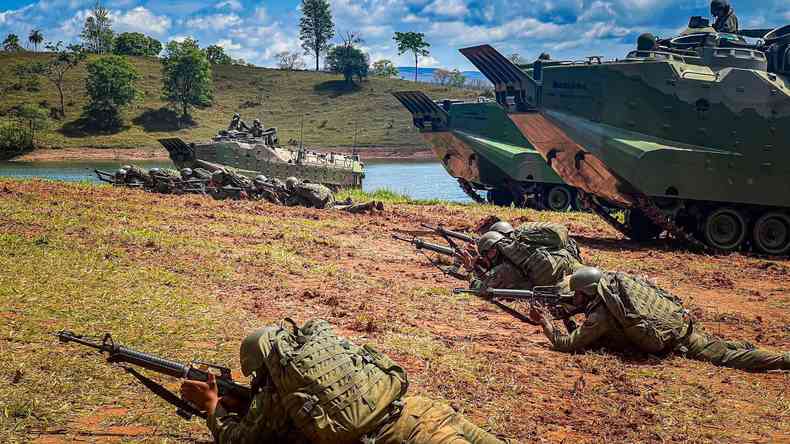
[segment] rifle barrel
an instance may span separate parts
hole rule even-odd
[[[436,244],[425,242],[424,240],[417,238],[407,239],[409,238],[402,237],[395,234],[393,238],[404,242],[408,242],[414,245],[418,249],[423,249],[447,256],[457,256],[456,251],[452,248]]]
[[[441,226],[432,226],[428,224],[421,224],[422,227],[436,232],[444,236],[450,237],[468,243],[475,243],[476,239],[471,236],[455,231],[449,230]]]

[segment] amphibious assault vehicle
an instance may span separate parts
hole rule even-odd
[[[595,57],[582,62],[536,62],[530,70],[521,70],[488,45],[460,50],[495,86],[497,100],[532,148],[536,149],[567,183],[580,189],[593,209],[619,230],[636,240],[653,239],[665,232],[692,243],[709,245],[717,250],[732,251],[749,245],[766,254],[785,255],[790,248],[790,26],[769,30],[742,31],[739,35],[715,33],[711,28],[691,28],[676,38],[658,41],[651,49],[633,51],[623,60],[605,61]],[[628,210],[624,223],[586,197],[595,195]],[[760,38],[752,44],[742,37]]]
[[[350,155],[335,153],[320,153],[301,148],[293,148],[280,146],[277,140],[276,129],[270,128],[257,137],[248,132],[240,131],[222,131],[210,141],[189,144],[178,138],[160,139],[159,141],[169,153],[171,160],[180,168],[191,168],[208,165],[233,167],[241,173],[252,177],[262,174],[268,177],[283,179],[292,176],[322,184],[334,189],[345,188],[360,188],[365,175],[364,166],[358,155]]]
[[[565,184],[524,137],[502,108],[493,101],[481,99],[476,102],[453,101],[449,100],[433,101],[421,92],[398,92],[392,94],[412,113],[414,123],[450,175],[457,179],[462,189],[477,202],[489,202],[497,205],[508,206],[515,204],[520,207],[527,206],[558,211],[578,209],[576,190]],[[480,196],[479,191],[486,193],[485,198]]]

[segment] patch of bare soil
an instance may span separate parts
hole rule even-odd
[[[234,278],[210,289],[226,306],[253,313],[264,324],[288,316],[300,322],[319,316],[359,342],[370,341],[407,368],[414,392],[446,399],[477,423],[520,442],[785,442],[790,433],[789,375],[785,373],[754,374],[670,356],[624,355],[603,350],[576,356],[553,352],[539,329],[521,323],[482,300],[452,297],[450,290],[466,284],[439,274],[424,255],[390,237],[393,232],[430,237],[419,223],[440,223],[455,229],[468,230],[489,212],[510,220],[549,220],[568,224],[589,264],[647,276],[682,298],[706,331],[778,350],[790,350],[790,284],[787,278],[790,261],[737,254],[716,256],[686,251],[669,241],[642,245],[623,239],[593,216],[457,206],[388,206],[382,216],[352,215],[342,212],[280,207],[257,202],[217,202],[190,197],[144,196],[129,191],[127,197],[144,201],[152,214],[165,207],[180,209],[178,220],[161,218],[170,233],[188,232],[195,238],[208,235],[225,246],[224,259],[234,267]],[[127,192],[104,189],[93,194],[79,193],[86,205],[106,211]],[[147,250],[131,245],[128,254],[153,263],[167,263],[167,250]],[[17,191],[77,195],[51,184],[11,184]],[[260,250],[266,248],[288,249],[286,256],[261,256]],[[205,230],[223,223],[232,228],[219,235]],[[267,222],[242,220],[245,215],[266,216]],[[87,419],[77,427],[89,431],[94,423]],[[199,250],[188,259],[201,264]]]

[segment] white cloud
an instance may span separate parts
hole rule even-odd
[[[166,16],[157,16],[143,6],[138,7],[125,11],[112,11],[111,18],[113,22],[113,26],[116,31],[127,31],[140,32],[148,34],[161,35],[165,34],[171,26],[172,22],[170,18]]]
[[[237,14],[213,14],[204,16],[187,19],[184,23],[185,26],[193,29],[217,31],[221,32],[227,29],[241,24],[242,20]]]
[[[613,23],[599,23],[594,24],[589,30],[584,33],[584,37],[588,39],[599,39],[618,38],[623,37],[629,34],[631,30],[617,26]]]
[[[223,1],[216,4],[215,7],[217,9],[227,8],[233,11],[238,11],[242,9],[243,9],[243,7],[241,3],[237,0],[225,0],[227,1]]]
[[[431,13],[442,16],[460,18],[465,16],[470,12],[464,0],[435,0],[423,9],[423,12]]]
[[[232,40],[228,39],[223,39],[216,42],[215,45],[222,47],[224,49],[229,51],[238,50],[242,49],[242,45],[237,43],[234,43]]]

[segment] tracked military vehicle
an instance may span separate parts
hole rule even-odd
[[[228,166],[234,168],[243,174],[252,177],[262,174],[268,177],[283,179],[291,176],[328,186],[333,189],[346,188],[361,188],[364,177],[364,166],[358,155],[350,155],[334,153],[320,153],[301,148],[282,147],[278,142],[276,129],[271,128],[255,136],[245,131],[220,131],[217,136],[206,142],[187,143],[178,138],[160,139],[159,141],[169,153],[171,160],[180,168],[193,168],[198,167],[212,169]]]
[[[433,101],[421,92],[399,92],[393,94],[412,114],[414,123],[448,173],[458,181],[462,189],[474,200],[481,203],[488,202],[504,206],[515,204],[520,207],[526,206],[557,211],[564,211],[578,208],[575,189],[565,184],[524,137],[502,108],[494,102],[485,100],[474,102],[453,101],[449,100]]]
[[[497,101],[527,140],[563,179],[588,195],[605,199],[628,210],[624,223],[596,204],[591,207],[624,234],[638,240],[657,238],[663,231],[694,244],[705,244],[717,250],[731,251],[750,246],[767,254],[786,255],[790,249],[790,76],[790,26],[769,30],[742,31],[740,35],[720,34],[709,28],[692,27],[677,38],[657,41],[654,47],[631,52],[624,60],[605,61],[595,57],[582,62],[538,62],[529,70],[521,70],[488,45],[460,50],[495,85]],[[743,36],[761,39],[756,43],[748,43]]]

